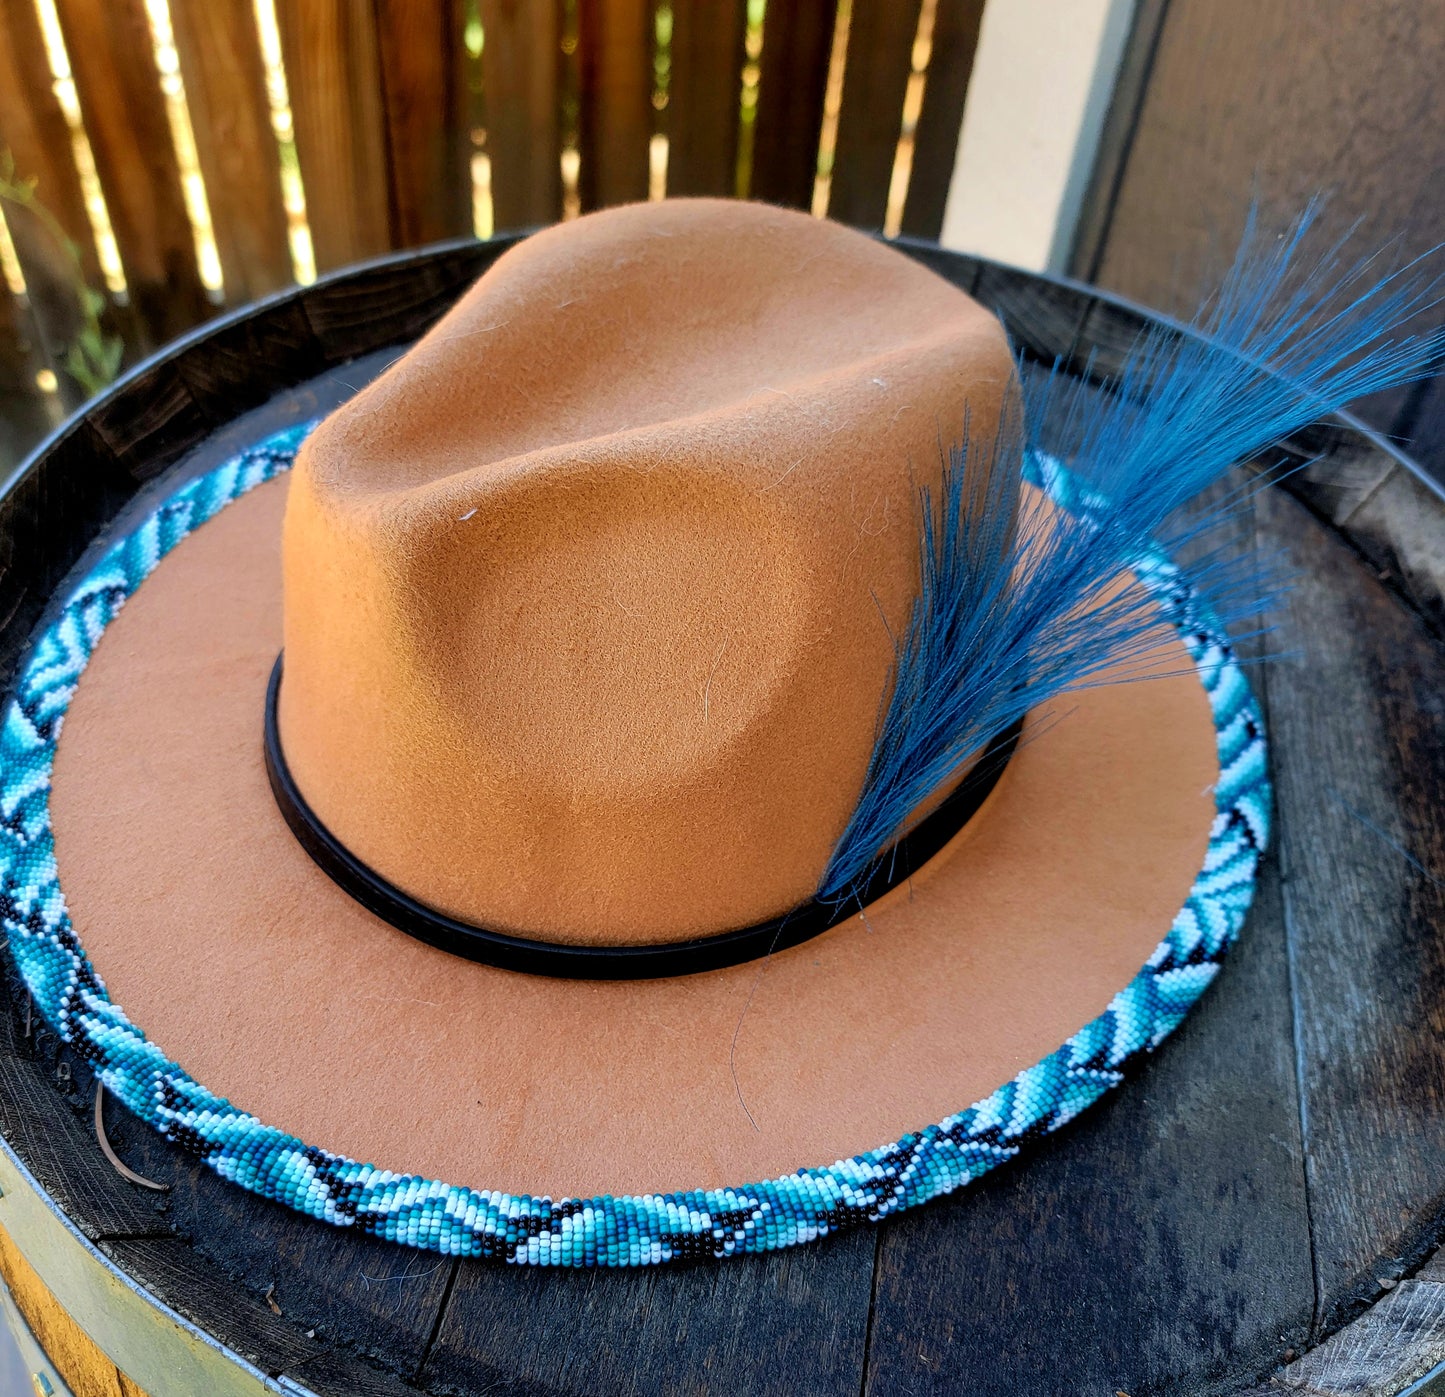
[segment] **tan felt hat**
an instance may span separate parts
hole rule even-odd
[[[1269,807],[1258,713],[1225,636],[1185,572],[1111,533],[1109,505],[1054,462],[1016,447],[1020,383],[1000,324],[969,298],[893,248],[836,225],[756,204],[683,200],[611,210],[536,234],[502,257],[429,334],[318,427],[292,429],[177,487],[90,571],[34,646],[4,728],[5,928],[36,1003],[131,1109],[241,1184],[321,1218],[448,1252],[557,1264],[634,1264],[787,1245],[951,1190],[1078,1113],[1169,1031],[1210,980],[1248,905]]]

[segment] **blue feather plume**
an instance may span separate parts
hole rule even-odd
[[[1267,238],[1252,213],[1231,272],[1185,333],[1157,326],[1136,342],[1106,393],[1061,371],[1021,378],[1020,402],[1005,411],[994,441],[953,448],[945,457],[939,500],[922,488],[919,590],[896,654],[861,795],[818,887],[820,900],[846,900],[932,796],[997,732],[1067,690],[1122,676],[1158,654],[1159,605],[1139,586],[1119,588],[1119,576],[1153,549],[1197,554],[1183,573],[1204,604],[1227,626],[1256,618],[1271,599],[1271,576],[1248,552],[1217,543],[1221,524],[1248,502],[1237,491],[1206,509],[1184,508],[1237,464],[1350,400],[1429,374],[1445,354],[1445,330],[1420,335],[1400,328],[1440,302],[1440,284],[1425,258],[1382,274],[1375,259],[1348,261],[1342,241],[1311,257],[1305,250],[1318,210],[1312,206],[1283,238]],[[1108,507],[1069,512],[1018,486],[1045,422],[1069,441],[1069,470]]]

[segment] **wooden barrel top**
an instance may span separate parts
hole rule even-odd
[[[1393,1392],[1445,1355],[1445,1266],[1425,1266],[1445,1227],[1445,601],[1445,501],[1405,458],[1343,416],[1311,427],[1283,448],[1301,467],[1283,486],[1262,490],[1245,522],[1264,549],[1287,548],[1299,574],[1256,676],[1272,740],[1278,830],[1242,940],[1199,1008],[1137,1077],[1023,1159],[956,1196],[886,1222],[781,1254],[632,1272],[543,1271],[452,1260],[395,1247],[299,1217],[230,1185],[108,1103],[109,1137],[127,1166],[172,1186],[162,1197],[125,1182],[103,1158],[90,1125],[91,1079],[28,1012],[12,983],[0,1027],[0,1166],[26,1172],[74,1231],[64,1234],[267,1376],[260,1390],[340,1394],[713,1391],[845,1394],[1207,1394],[1246,1391],[1269,1379],[1320,1393],[1319,1364],[1383,1315],[1416,1346],[1398,1385],[1337,1390]],[[354,269],[214,323],[140,368],[51,439],[6,485],[0,503],[0,678],[7,680],[47,601],[93,537],[183,474],[206,469],[266,429],[322,412],[344,399],[429,326],[510,240],[446,246]],[[1148,317],[1092,290],[914,244],[908,250],[1000,312],[1022,350],[1079,374],[1105,375]],[[27,1237],[0,1197],[0,1226]],[[1315,1345],[1364,1313],[1333,1347]]]

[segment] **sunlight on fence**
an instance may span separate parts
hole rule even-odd
[[[264,68],[271,123],[277,141],[283,204],[287,219],[288,242],[295,278],[299,284],[308,285],[315,280],[316,269],[299,161],[296,150],[294,124],[273,0],[252,0]]]
[[[815,216],[824,217],[828,210],[844,84],[848,38],[852,6],[851,0],[838,0],[824,101],[824,108],[811,210]],[[763,41],[766,45],[766,20],[764,16]]]
[[[559,95],[561,114],[560,174],[562,190],[562,220],[568,221],[581,215],[580,181],[581,171],[580,99],[579,52],[580,44],[580,17],[578,0],[563,0],[560,44],[563,60]]]
[[[900,231],[912,170],[917,125],[922,109],[931,54],[938,0],[922,0],[916,36],[912,50],[911,67],[903,108],[902,123],[890,184],[884,230],[885,236],[896,237]]]
[[[820,0],[816,9],[773,0],[727,0],[727,11],[699,0],[398,0],[393,4],[319,4],[300,21],[289,0],[105,0],[17,0],[20,71],[44,75],[38,90],[7,93],[19,129],[49,135],[34,169],[15,173],[56,205],[50,233],[78,249],[72,298],[54,280],[47,249],[0,229],[1,325],[0,370],[71,391],[65,358],[76,346],[75,310],[125,364],[204,318],[208,308],[316,278],[319,248],[325,267],[442,237],[493,235],[504,210],[507,228],[576,217],[588,208],[688,187],[764,197],[879,228],[928,233],[931,219],[908,201],[910,182],[947,183],[973,48],[959,40],[959,0]]]
[[[156,64],[181,178],[183,195],[195,245],[200,278],[212,300],[219,303],[223,291],[222,271],[203,180],[171,22],[168,0],[145,0]]]
[[[477,150],[471,155],[470,168],[472,187],[472,213],[473,231],[477,237],[483,239],[490,238],[494,232],[494,215],[491,188],[491,162],[485,151]]]
[[[69,129],[74,160],[99,263],[108,291],[122,305],[128,300],[127,283],[88,137],[82,120],[78,97],[55,6],[54,0],[35,0],[55,94]]]

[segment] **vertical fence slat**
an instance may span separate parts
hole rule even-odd
[[[820,0],[816,3],[773,3],[765,10],[750,195],[758,200],[802,208],[811,207],[830,56],[836,16],[836,0]]]
[[[463,10],[459,0],[374,0],[388,144],[393,244],[403,248],[468,234],[473,231],[469,141],[463,59]]]
[[[292,279],[277,143],[271,126],[264,68],[252,0],[170,0],[171,18],[228,304],[241,304],[288,285]]]
[[[151,345],[161,344],[212,314],[199,274],[194,244],[143,0],[57,0],[57,9],[87,133],[141,333]]]
[[[37,194],[81,252],[83,270],[88,278],[98,283],[100,274],[79,179],[73,161],[69,128],[53,89],[48,61],[34,0],[0,0],[0,140],[14,156],[18,176],[37,180]]]
[[[890,183],[902,122],[902,110],[909,74],[921,0],[853,0],[828,214],[836,220],[872,230],[881,229],[885,218]]]
[[[46,51],[33,0],[0,0],[0,142],[13,154],[17,179],[36,181],[36,195],[80,251],[82,273],[91,286],[100,286],[100,271],[73,157],[69,128],[53,89]],[[3,211],[25,277],[38,357],[57,371],[66,405],[78,405],[82,392],[60,366],[81,322],[73,259],[34,213],[8,203]]]
[[[913,163],[901,225],[903,233],[936,240],[941,230],[949,185],[952,177],[967,92],[979,36],[985,0],[938,0],[923,103],[916,128]]]
[[[667,109],[669,144],[667,188],[668,195],[731,195],[735,192],[742,65],[745,59],[746,0],[673,0],[670,84]]]
[[[652,128],[652,7],[648,0],[579,0],[579,16],[581,84],[579,126],[581,164],[579,190],[584,210],[647,198],[649,179],[649,151]]]
[[[276,9],[316,267],[322,271],[386,252],[391,247],[386,136],[376,29],[372,7],[358,0],[281,0]]]
[[[561,15],[558,0],[480,0],[483,29],[482,76],[495,229],[516,229],[555,221],[561,215],[560,112]]]

